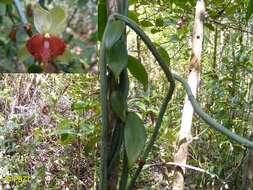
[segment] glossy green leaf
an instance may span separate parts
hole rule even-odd
[[[112,71],[116,79],[118,79],[121,72],[126,68],[128,61],[128,57],[127,50],[124,43],[121,41],[117,41],[108,51],[108,65],[109,67]]]
[[[99,1],[98,4],[98,37],[99,41],[102,41],[102,39],[106,25],[107,19],[107,12],[106,5],[105,1]]]
[[[253,0],[249,0],[248,3],[246,15],[246,21],[247,23],[249,19],[253,12]]]
[[[147,89],[148,83],[148,75],[144,67],[141,63],[139,63],[138,59],[135,58],[131,56],[128,56],[128,63],[127,67],[132,75],[144,86],[144,89]]]
[[[163,47],[159,46],[157,49],[159,53],[165,62],[165,63],[169,65],[170,63],[170,58],[167,52]]]
[[[36,30],[40,33],[46,33],[50,30],[52,23],[52,19],[50,13],[44,9],[38,4],[35,8],[34,13],[34,23]]]
[[[71,109],[74,110],[81,110],[85,109],[86,105],[84,101],[79,100],[77,101],[73,103],[72,102]]]
[[[114,21],[109,22],[107,25],[105,33],[105,48],[108,49],[112,48],[113,45],[119,40],[122,35],[125,28],[125,24],[123,22],[114,20]]]
[[[132,112],[130,112],[127,114],[125,127],[124,132],[124,138],[126,149],[128,160],[128,162],[130,166],[135,163],[135,162],[139,156],[144,147],[146,139],[146,134],[144,125],[143,121],[139,118],[137,114]]]
[[[113,91],[111,97],[111,103],[112,109],[116,114],[122,121],[125,121],[126,113],[127,109],[127,105],[125,101],[124,100],[122,93],[119,91]]]
[[[53,35],[57,35],[61,34],[65,29],[66,27],[66,20],[67,16],[65,11],[62,7],[58,6],[55,6],[54,8],[49,11],[51,18],[51,26],[49,30],[49,33]]]

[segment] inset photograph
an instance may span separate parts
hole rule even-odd
[[[93,67],[97,61],[97,5],[95,0],[73,0],[60,1],[44,0],[35,1],[21,0],[8,0],[4,1],[0,1],[0,73],[84,73]]]

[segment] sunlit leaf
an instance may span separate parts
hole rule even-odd
[[[79,100],[77,101],[73,103],[72,102],[71,109],[74,110],[81,110],[85,109],[86,105],[84,101]]]
[[[137,15],[136,11],[128,11],[128,17],[137,23],[138,23],[138,13]]]
[[[150,21],[144,20],[140,22],[140,25],[144,27],[149,27],[154,26]]]
[[[162,27],[164,24],[164,22],[162,18],[160,17],[155,20],[155,25],[158,27]]]
[[[138,115],[132,112],[130,112],[127,114],[125,127],[124,134],[124,138],[127,154],[128,160],[130,167],[136,161],[144,147],[146,139],[146,135],[145,128],[143,122],[138,116]]]

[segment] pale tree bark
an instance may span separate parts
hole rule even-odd
[[[190,66],[188,78],[188,82],[190,86],[194,96],[196,96],[200,78],[200,62],[202,49],[203,37],[203,28],[205,13],[205,7],[204,0],[197,0],[195,11],[195,18],[193,31],[192,44],[192,55],[190,61]],[[186,95],[184,106],[182,113],[182,118],[180,130],[179,135],[179,148],[177,152],[174,157],[174,162],[181,164],[186,164],[188,153],[188,146],[190,142],[191,138],[191,132],[192,120],[194,111],[192,106]],[[185,168],[180,167],[176,167],[175,169],[173,185],[172,190],[184,190],[184,180]]]

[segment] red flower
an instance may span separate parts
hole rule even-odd
[[[34,58],[35,59],[46,64],[51,61],[58,56],[63,54],[65,50],[66,46],[65,42],[60,38],[55,36],[50,36],[48,37],[44,35],[40,34],[36,34],[29,39],[26,44],[26,47],[29,52]]]

